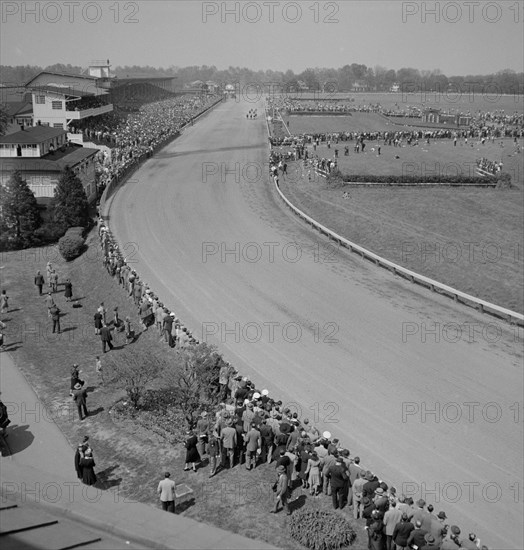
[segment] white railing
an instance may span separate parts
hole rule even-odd
[[[453,298],[457,302],[461,301],[467,305],[472,304],[483,313],[487,312],[507,320],[512,324],[524,325],[524,315],[519,313],[496,305],[463,292],[422,275],[416,273],[390,261],[342,237],[316,221],[292,204],[284,195],[280,189],[278,183],[275,182],[276,190],[282,199],[292,211],[321,233],[343,246],[380,266],[390,270],[395,274],[403,276],[412,282],[428,287],[433,291],[438,290]]]
[[[91,116],[96,116],[107,113],[113,111],[113,104],[108,104],[110,105],[105,105],[100,107],[88,109],[79,110],[77,111],[73,110],[73,111],[68,110],[64,113],[68,119],[75,120],[82,119]]]

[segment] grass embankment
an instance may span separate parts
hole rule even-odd
[[[524,298],[521,289],[524,272],[523,249],[524,198],[522,185],[508,190],[473,188],[369,188],[329,187],[323,177],[316,176],[310,181],[300,175],[304,169],[291,166],[289,170],[293,176],[280,180],[282,192],[299,208],[322,224],[350,240],[398,264],[478,297],[519,312],[524,312]],[[381,159],[370,151],[345,157],[351,165],[351,171],[341,162],[341,172],[362,173],[366,169],[375,174],[394,173],[395,161],[390,157],[397,152],[407,163],[411,152],[408,148],[382,147]],[[454,150],[469,151],[446,143],[438,144],[434,142],[430,147],[431,153],[413,152],[421,165],[421,158],[425,158],[428,166],[439,158],[438,151],[451,151],[449,158],[458,158]],[[522,154],[514,160],[522,179]],[[317,152],[321,157],[327,149],[317,148]],[[346,191],[350,198],[343,198]]]
[[[88,239],[89,250],[71,263],[63,262],[54,248],[25,250],[2,255],[2,288],[7,289],[10,300],[10,311],[2,317],[8,326],[6,342],[8,350],[48,411],[71,443],[71,480],[75,479],[73,464],[74,449],[83,436],[89,434],[97,465],[96,469],[108,488],[129,499],[158,506],[156,487],[166,469],[171,470],[174,481],[188,484],[194,491],[192,497],[177,504],[177,513],[250,537],[264,540],[278,547],[296,549],[302,548],[289,536],[286,514],[273,515],[269,513],[274,503],[271,487],[275,479],[274,464],[260,466],[250,473],[242,465],[209,478],[210,467],[203,467],[196,472],[183,472],[185,451],[181,444],[174,444],[131,420],[117,416],[112,408],[125,395],[100,383],[95,372],[95,357],[100,354],[103,362],[108,356],[124,358],[122,334],[116,334],[115,350],[101,356],[101,341],[94,333],[93,314],[102,300],[110,313],[118,305],[121,319],[130,314],[135,328],[139,332],[138,317],[133,303],[102,266],[96,234],[92,233]],[[73,285],[73,296],[79,300],[83,308],[75,309],[64,299],[62,284],[53,299],[64,314],[61,320],[62,335],[52,334],[43,297],[39,296],[33,281],[38,268],[44,273],[48,259],[58,270],[61,283],[69,276]],[[80,423],[69,395],[70,366],[77,362],[89,389],[88,408],[92,415]],[[128,350],[157,355],[168,361],[175,352],[161,343],[155,328],[141,333]],[[294,494],[292,508],[306,507],[329,509],[332,501],[327,498],[314,499],[298,488]],[[355,525],[359,538],[353,548],[362,549],[368,544],[362,525]],[[2,388],[6,396],[10,388]],[[35,409],[28,403],[28,410]]]

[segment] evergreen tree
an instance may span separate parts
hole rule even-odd
[[[81,181],[69,167],[66,167],[59,177],[58,183],[55,189],[55,201],[53,214],[54,222],[66,231],[69,227],[78,226],[87,227],[89,220],[89,206],[85,192]]]
[[[3,233],[2,240],[4,243],[8,242],[16,247],[27,247],[32,245],[35,241],[34,233],[41,223],[38,205],[35,197],[31,190],[19,171],[14,171],[9,180],[5,186],[0,186],[0,229]]]
[[[7,109],[5,105],[0,105],[0,136],[3,136],[5,133],[7,128],[8,122]]]

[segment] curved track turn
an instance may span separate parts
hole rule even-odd
[[[200,339],[216,344],[237,368],[284,401],[337,437],[371,469],[416,499],[423,497],[465,530],[477,532],[493,549],[524,548],[522,451],[523,447],[522,400],[523,396],[522,333],[415,286],[335,247],[297,220],[283,207],[266,177],[268,152],[263,103],[228,101],[219,106],[141,168],[108,204],[109,224],[140,274]],[[246,120],[245,113],[256,105],[259,119]]]

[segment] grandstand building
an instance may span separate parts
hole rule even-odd
[[[94,201],[97,197],[95,174],[95,157],[99,150],[72,145],[68,140],[66,131],[60,128],[54,128],[41,125],[22,129],[15,133],[0,137],[0,185],[5,185],[15,170],[19,171],[40,204],[47,206],[52,202],[59,176],[66,166],[72,169],[81,181],[89,202]]]

